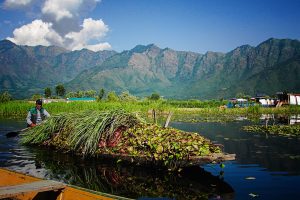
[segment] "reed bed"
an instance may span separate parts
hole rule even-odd
[[[43,106],[51,115],[68,112],[72,113],[76,112],[80,112],[86,110],[103,111],[108,110],[121,109],[132,112],[140,112],[147,113],[148,110],[154,109],[162,111],[165,110],[170,110],[174,109],[171,106],[164,104],[160,101],[152,101],[130,102],[108,102],[102,101],[104,102],[55,102],[43,104]],[[9,102],[0,104],[0,116],[5,117],[13,117],[17,118],[26,116],[29,109],[35,106],[35,102],[19,101],[11,101]]]

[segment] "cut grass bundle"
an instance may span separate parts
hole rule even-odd
[[[62,145],[61,148],[65,148],[82,153],[84,155],[94,155],[98,147],[99,139],[109,140],[118,127],[130,127],[141,121],[141,119],[135,115],[124,111],[125,110],[112,110],[106,112],[88,111],[77,113],[71,113],[67,114],[65,113],[52,116],[42,124],[31,129],[22,134],[21,143],[24,144],[41,144],[50,139],[53,139]],[[57,137],[53,136],[57,135]]]

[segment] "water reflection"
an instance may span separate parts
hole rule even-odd
[[[238,121],[254,121],[252,122],[268,125],[287,125],[300,124],[300,114],[296,115],[276,114],[262,114],[259,116],[253,115],[255,116],[249,115],[233,115],[223,114],[221,113],[217,115],[194,114],[186,115],[175,115],[173,119],[173,121],[180,122],[194,123],[209,122],[215,122],[222,123]],[[164,122],[165,118],[161,118],[161,121]]]
[[[52,179],[94,190],[132,198],[151,197],[164,197],[174,199],[207,199],[212,198],[233,199],[233,188],[218,176],[215,176],[199,167],[194,167],[186,168],[178,174],[152,168],[148,168],[140,166],[132,166],[105,160],[91,159],[84,159],[75,155],[65,154],[48,149],[35,147],[29,147],[19,146],[17,142],[17,138],[6,138],[5,133],[9,128],[4,128],[3,123],[0,127],[0,150],[1,148],[0,158],[1,162],[0,167],[6,167],[21,172],[44,178]]]
[[[272,114],[263,114],[260,116],[260,120],[262,120],[267,125],[276,125],[274,124],[287,125],[300,124],[300,115],[292,115],[276,114],[278,115]]]
[[[199,167],[193,167],[185,169],[179,174],[138,166],[125,165],[102,160],[83,160],[79,157],[48,151],[41,149],[31,149],[31,152],[36,155],[36,163],[39,163],[41,168],[47,169],[49,172],[48,178],[59,180],[71,184],[94,190],[132,198],[145,197],[164,197],[180,199],[199,199],[217,196],[228,199],[232,199],[233,190],[229,185],[218,177],[210,174]]]
[[[175,199],[247,199],[252,198],[249,194],[259,194],[258,199],[294,199],[298,196],[300,176],[300,138],[294,138],[245,132],[241,128],[242,126],[256,124],[265,124],[265,118],[254,121],[244,120],[219,123],[207,122],[188,123],[184,122],[173,122],[169,125],[186,131],[197,132],[217,143],[222,144],[226,152],[236,154],[236,161],[225,163],[224,174],[225,181],[219,178],[220,168],[208,165],[202,167],[207,171],[199,167],[187,169],[179,175],[144,167],[127,165],[94,160],[82,160],[82,158],[43,149],[19,146],[16,139],[8,139],[3,135],[8,131],[15,130],[24,126],[23,122],[18,123],[0,120],[0,167],[5,167],[40,177],[59,180],[86,188],[133,198],[150,197],[163,197]],[[275,123],[284,123],[287,118],[275,116]],[[273,123],[271,115],[269,124]]]
[[[250,164],[258,164],[266,168],[271,171],[281,171],[288,172],[288,174],[300,174],[300,144],[299,146],[300,138],[290,138],[272,135],[257,133],[250,133],[246,132],[241,129],[242,126],[252,124],[252,122],[246,121],[239,121],[241,122],[221,123],[184,123],[176,122],[172,123],[172,126],[185,130],[185,131],[198,132],[215,142],[224,145],[224,151],[231,153],[236,153],[236,162],[247,165]]]

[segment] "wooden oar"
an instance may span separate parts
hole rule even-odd
[[[31,127],[29,127],[16,131],[8,132],[6,135],[7,138],[15,137],[21,133],[22,132],[29,129]]]

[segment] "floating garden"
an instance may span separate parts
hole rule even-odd
[[[206,163],[221,162],[227,160],[234,160],[234,155],[223,153],[219,147],[197,133],[184,132],[173,128],[165,128],[155,124],[147,123],[136,114],[121,110],[111,110],[109,111],[88,111],[73,113],[63,113],[52,116],[40,125],[32,128],[21,134],[21,143],[28,144],[45,146],[65,152],[70,152],[90,157],[108,157],[114,159],[118,162],[124,161],[137,164],[143,164],[161,166],[173,170],[192,165],[197,165]]]

